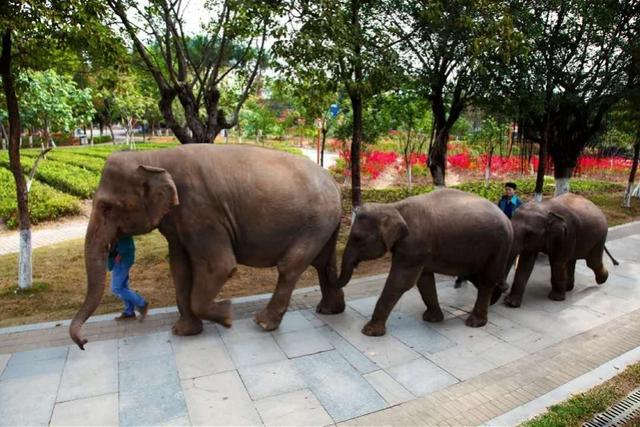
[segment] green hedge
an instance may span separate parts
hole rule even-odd
[[[47,160],[53,160],[85,169],[97,173],[101,173],[105,163],[105,159],[101,157],[81,155],[74,151],[64,150],[55,150],[47,154]]]
[[[29,197],[29,208],[31,221],[35,224],[47,220],[52,220],[67,215],[78,214],[80,211],[80,204],[78,199],[70,195],[62,193],[47,185],[37,181],[33,181]],[[0,168],[0,217],[9,227],[13,228],[17,226],[17,206],[15,182],[12,174],[8,169]]]
[[[83,198],[90,198],[94,193],[100,180],[100,174],[75,166],[49,159],[41,160],[38,166],[36,173],[36,179],[48,184],[58,190],[69,194]],[[24,170],[28,172],[32,167],[35,161],[34,157],[22,157],[21,163]],[[0,166],[8,167],[8,161],[6,162],[0,158]]]
[[[408,188],[362,189],[362,199],[364,203],[372,202],[389,203],[395,202],[414,195],[426,193],[433,191],[433,185],[414,186],[409,193]],[[616,192],[623,191],[626,187],[622,184],[613,182],[583,179],[571,179],[570,184],[571,191],[578,194],[588,195],[594,193]],[[475,181],[461,184],[450,187],[478,195],[494,202],[498,201],[504,192],[504,181],[491,182],[487,189],[482,181]],[[522,196],[529,198],[533,196],[535,185],[535,179],[524,179],[522,180],[514,180],[518,187],[518,193]],[[351,209],[351,189],[342,189],[343,210],[348,213]],[[543,189],[543,195],[551,196],[555,190],[554,180],[546,177]]]

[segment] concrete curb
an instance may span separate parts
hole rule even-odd
[[[63,326],[70,326],[71,319],[53,321],[0,328],[0,336],[9,334],[59,328]],[[231,300],[234,305],[247,304],[269,300],[273,293],[264,293],[255,295],[233,298]],[[149,310],[148,318],[155,316],[178,312],[177,306],[168,306]],[[380,274],[351,280],[350,284],[355,285],[360,284],[364,284],[386,278],[387,274]],[[120,313],[114,312],[90,317],[86,323],[93,323],[105,321],[110,321]],[[319,285],[308,287],[293,290],[293,296],[307,294],[316,292],[320,292],[320,288]]]

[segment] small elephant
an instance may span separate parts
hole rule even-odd
[[[520,255],[510,293],[504,298],[505,305],[518,308],[521,304],[525,288],[531,274],[538,253],[543,252],[549,256],[551,268],[551,283],[552,289],[549,294],[549,299],[557,301],[565,300],[565,291],[571,291],[574,286],[574,276],[576,260],[585,259],[589,268],[593,270],[598,284],[604,283],[608,277],[608,272],[603,263],[603,250],[607,252],[616,266],[618,262],[609,254],[605,246],[608,229],[606,217],[598,207],[588,200],[575,194],[568,193],[539,203],[527,203],[518,209],[512,220],[514,232],[514,242],[510,265],[517,255]]]
[[[473,283],[479,291],[473,311],[466,321],[469,327],[479,327],[486,324],[488,307],[499,299],[505,274],[513,237],[513,230],[509,220],[496,205],[480,197],[454,189],[441,189],[428,194],[416,196],[391,204],[367,204],[358,209],[343,256],[341,273],[336,286],[341,287],[347,284],[359,262],[379,258],[391,250],[392,260],[390,272],[381,295],[378,300],[371,321],[361,330],[365,335],[378,336],[385,334],[387,318],[400,297],[417,282],[418,289],[427,308],[423,316],[424,321],[439,322],[444,317],[438,302],[434,274],[462,275]]]
[[[275,291],[266,308],[255,315],[256,322],[267,331],[277,328],[287,308],[296,282],[310,264],[317,270],[323,297],[317,308],[318,312],[329,314],[342,312],[345,306],[343,292],[333,286],[337,276],[335,248],[341,217],[341,200],[339,188],[328,173],[308,159],[278,151],[248,146],[191,145],[155,151],[115,153],[109,156],[93,201],[93,208],[85,239],[85,254],[88,285],[85,301],[73,319],[70,328],[70,337],[82,348],[86,341],[81,334],[81,326],[99,305],[105,287],[106,261],[109,249],[120,236],[144,234],[158,228],[168,242],[170,263],[180,315],[172,330],[176,335],[192,335],[202,332],[202,319],[231,326],[232,316],[230,301],[213,302],[221,288],[239,264],[255,267],[277,267],[279,275]]]

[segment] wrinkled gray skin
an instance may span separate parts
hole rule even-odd
[[[382,257],[388,251],[392,251],[392,262],[389,275],[370,322],[361,330],[364,334],[372,336],[384,335],[386,331],[386,321],[391,311],[401,296],[416,283],[427,309],[422,317],[426,321],[435,322],[443,320],[443,314],[439,305],[435,286],[434,273],[464,276],[478,288],[478,296],[472,313],[466,321],[467,326],[476,327],[486,325],[488,306],[499,299],[504,278],[513,237],[513,233],[510,221],[493,203],[474,195],[453,189],[442,189],[428,194],[411,197],[396,203],[388,204],[366,204],[358,211],[350,233],[343,257],[341,274],[337,283],[338,288],[347,285],[358,262]]]
[[[574,286],[574,276],[576,259],[585,259],[589,268],[593,270],[598,284],[604,283],[608,277],[608,272],[602,261],[608,229],[606,217],[598,207],[588,200],[575,194],[568,193],[539,203],[527,203],[520,207],[512,218],[512,223],[514,230],[514,241],[512,261],[518,253],[520,256],[510,294],[504,298],[505,305],[518,308],[521,304],[525,288],[534,266],[538,252],[548,254],[551,267],[551,283],[552,289],[549,294],[549,299],[557,301],[564,300],[566,291],[571,291]]]
[[[99,305],[105,286],[106,260],[109,249],[120,236],[145,234],[158,227],[168,242],[170,263],[180,316],[172,330],[177,336],[201,333],[203,319],[231,326],[232,315],[229,301],[213,302],[221,288],[239,264],[255,267],[277,267],[279,275],[275,291],[266,308],[255,315],[256,322],[267,331],[277,328],[286,310],[297,280],[310,264],[318,271],[323,296],[316,310],[326,314],[343,312],[344,300],[342,291],[332,286],[337,277],[335,249],[341,214],[341,201],[338,187],[327,172],[307,159],[278,151],[246,146],[193,145],[155,151],[113,153],[107,160],[93,203],[93,208],[85,239],[85,257],[88,284],[86,298],[70,325],[70,337],[82,348],[86,341],[81,334],[81,326]]]

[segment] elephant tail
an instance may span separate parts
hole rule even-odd
[[[605,251],[610,258],[613,263],[615,266],[619,265],[619,262],[614,258],[605,245],[604,248]]]

